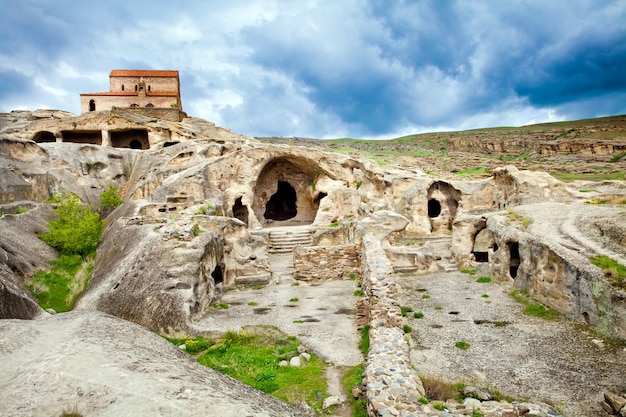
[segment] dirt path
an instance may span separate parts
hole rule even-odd
[[[435,375],[451,381],[462,379],[491,387],[514,397],[546,402],[558,407],[569,417],[606,415],[600,406],[603,391],[626,392],[626,349],[619,345],[614,345],[587,331],[582,326],[564,318],[550,321],[521,314],[523,307],[508,295],[513,288],[507,285],[495,283],[476,283],[476,276],[454,272],[414,276],[396,276],[401,289],[401,306],[411,306],[414,311],[421,311],[425,316],[420,319],[410,317],[409,323],[413,329],[411,336],[411,361],[420,374]],[[464,351],[454,346],[457,341],[469,342],[470,348]]]

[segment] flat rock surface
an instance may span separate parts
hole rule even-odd
[[[363,358],[358,348],[360,334],[357,330],[355,322],[356,311],[355,282],[350,280],[338,281],[327,281],[317,284],[298,282],[288,275],[291,254],[284,255],[272,255],[270,260],[273,274],[273,282],[262,288],[246,288],[227,291],[219,302],[228,305],[227,309],[217,309],[204,319],[196,322],[194,327],[199,332],[223,332],[229,330],[238,330],[248,325],[269,325],[276,326],[285,333],[296,336],[307,348],[329,363],[340,366],[353,366],[361,363]]]
[[[449,381],[464,380],[468,382],[491,387],[515,398],[546,402],[563,410],[566,416],[605,416],[600,405],[603,391],[624,392],[626,388],[626,348],[590,332],[582,325],[563,318],[547,320],[522,314],[523,306],[508,295],[515,288],[509,283],[477,283],[477,275],[450,272],[424,275],[396,275],[396,281],[400,287],[400,304],[425,315],[420,320],[409,313],[408,324],[414,329],[410,334],[412,363],[420,374],[439,376]],[[459,340],[470,344],[465,351],[454,346]]]
[[[60,314],[37,320],[0,320],[0,416],[60,416],[64,412],[74,410],[85,416],[247,416],[301,416],[298,411],[274,398],[197,363],[193,358],[165,340],[139,326],[99,312],[81,311]]]

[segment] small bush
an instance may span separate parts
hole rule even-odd
[[[418,398],[418,402],[422,404],[424,404],[424,405],[429,403],[429,400],[425,397],[422,396]]]
[[[476,282],[481,283],[489,283],[493,280],[490,277],[486,276],[482,276],[477,279]]]
[[[84,257],[94,253],[97,247],[105,225],[105,221],[100,219],[99,214],[92,211],[92,206],[83,206],[77,195],[69,194],[64,199],[62,203],[58,205],[55,211],[57,215],[56,219],[51,221],[47,224],[49,231],[41,234],[40,237],[46,244],[57,249],[63,254],[71,255],[75,253]]]
[[[407,307],[401,306],[401,313],[403,317],[406,317],[408,313],[413,311],[412,307]]]
[[[119,196],[117,188],[113,186],[109,186],[108,190],[100,195],[100,199],[101,207],[107,209],[113,209],[117,207],[123,203],[123,200]]]
[[[354,295],[360,297],[364,296],[364,291],[362,290],[355,290],[354,293]]]
[[[442,411],[446,410],[446,408],[445,404],[441,403],[438,403],[433,405],[434,408],[440,411]]]
[[[458,349],[466,350],[470,348],[470,344],[466,342],[462,341],[458,341],[455,343],[455,347],[460,348]]]
[[[444,402],[450,399],[459,399],[462,397],[460,393],[464,386],[463,384],[452,384],[448,383],[436,376],[428,376],[420,375],[421,380],[427,397],[434,401],[435,400]]]
[[[404,333],[411,333],[412,331],[412,327],[408,326],[410,325],[405,324],[403,327]]]
[[[423,312],[419,311],[421,312],[415,312],[414,314],[414,318],[420,319],[424,317],[424,316]]]

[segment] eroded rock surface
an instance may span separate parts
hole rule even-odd
[[[198,416],[214,415],[238,417],[243,416],[301,416],[299,412],[282,402],[233,379],[203,366],[169,342],[139,326],[100,312],[81,311],[60,314],[43,319],[30,321],[0,320],[0,401],[4,414],[15,416],[49,415],[54,416],[74,410],[85,416],[156,415]]]

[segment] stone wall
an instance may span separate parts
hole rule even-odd
[[[294,251],[295,279],[303,281],[320,281],[332,279],[343,279],[360,275],[360,258],[357,246],[353,244],[348,245],[323,247],[319,246],[299,246]]]
[[[422,409],[418,400],[425,392],[418,374],[411,366],[408,344],[404,337],[402,313],[398,303],[397,288],[393,279],[393,270],[379,240],[369,234],[363,237],[362,250],[362,287],[369,300],[369,326],[370,348],[365,369],[364,383],[366,390],[368,413],[371,417],[386,415],[417,415]]]

